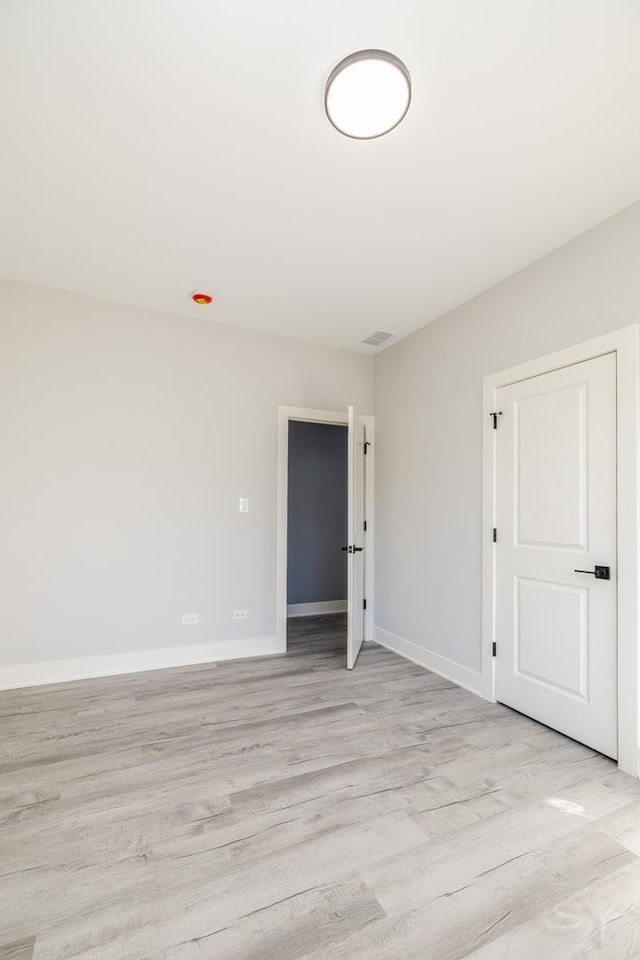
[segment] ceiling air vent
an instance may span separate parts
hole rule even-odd
[[[393,336],[392,332],[378,330],[362,341],[363,343],[378,346]]]

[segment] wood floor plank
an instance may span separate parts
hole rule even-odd
[[[215,848],[198,857],[157,859],[151,861],[155,884],[145,891],[140,888],[127,906],[120,901],[109,904],[101,920],[92,908],[72,924],[38,937],[35,960],[59,960],[71,956],[88,960],[99,947],[101,960],[141,960],[148,956],[161,956],[162,952],[191,940],[197,941],[225,929],[240,920],[300,894],[348,877],[359,866],[365,865],[388,849],[398,852],[419,842],[419,833],[409,820],[395,816],[335,829],[249,862],[243,861],[237,869],[219,868],[219,850]]]
[[[534,958],[631,957],[640,947],[635,931],[640,920],[640,784],[620,773],[610,760],[502,706],[492,705],[375,645],[365,645],[355,671],[345,671],[345,617],[340,615],[292,620],[288,655],[172,669],[0,693],[0,960],[388,960]],[[570,953],[563,923],[574,924]]]
[[[35,937],[30,937],[20,941],[2,945],[0,943],[0,960],[32,960],[33,952],[35,941]]]
[[[487,945],[468,953],[469,960],[511,960],[516,956],[524,960],[538,960],[542,956],[549,960],[626,960],[640,949],[640,863],[637,859],[621,870],[585,887],[494,940]]]
[[[236,960],[296,960],[306,945],[312,943],[320,950],[383,917],[384,913],[375,899],[362,882],[356,879],[352,879],[306,891],[244,917],[239,921],[217,933],[200,938],[191,938],[168,951],[166,960],[209,960],[213,957],[227,957]]]
[[[640,857],[640,802],[636,800],[599,821],[598,826],[601,831]]]
[[[612,791],[600,781],[587,781],[563,790],[560,797],[547,797],[510,809],[448,834],[436,841],[417,846],[400,856],[393,856],[380,860],[361,873],[387,913],[402,912],[418,907],[425,902],[449,895],[488,871],[496,870],[504,863],[521,858],[543,845],[552,847],[562,838],[573,831],[580,822],[592,823],[605,814],[625,805],[629,796],[636,793],[636,785],[629,777],[629,784],[622,784],[619,791]]]
[[[306,960],[345,960],[353,956],[374,960],[400,956],[409,960],[422,960],[426,957],[436,957],[440,960],[462,960],[481,944],[490,944],[505,931],[515,929],[537,912],[558,904],[574,892],[582,890],[601,878],[617,872],[635,859],[633,855],[602,835],[586,836],[591,829],[588,825],[575,831],[551,847],[544,847],[479,874],[473,881],[445,894],[428,899],[413,909],[390,915],[332,945],[329,950],[318,953],[312,952]]]

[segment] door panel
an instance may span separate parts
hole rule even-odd
[[[516,674],[552,688],[586,698],[588,673],[588,590],[559,584],[515,578],[516,589],[514,627],[514,667]],[[562,637],[562,643],[558,645],[556,637]]]
[[[519,544],[574,549],[586,549],[587,438],[586,433],[587,411],[587,386],[583,383],[567,389],[522,399],[514,407],[517,480],[517,498],[516,503],[517,537]]]
[[[362,420],[350,405],[348,426],[348,597],[347,654],[347,669],[353,669],[362,645],[364,636],[364,511],[364,425]]]
[[[610,354],[499,389],[498,409],[502,411],[496,436],[496,697],[502,702],[610,756],[617,757],[616,488],[616,390],[615,355]],[[575,570],[593,570],[596,563],[611,566],[611,580],[601,580]]]

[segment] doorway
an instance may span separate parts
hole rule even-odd
[[[484,401],[483,692],[488,699],[497,700],[613,758],[628,772],[638,776],[638,532],[638,327],[635,326],[484,379]]]
[[[287,612],[288,618],[347,613],[347,509],[348,505],[347,474],[347,425],[290,420],[288,439]]]
[[[297,640],[321,625],[311,619],[320,616],[334,617],[334,622],[323,625],[328,629],[339,627],[346,628],[343,653],[347,668],[353,668],[365,638],[371,640],[373,609],[373,417],[359,416],[352,407],[343,412],[280,407],[278,436],[277,629],[279,645],[286,652],[289,622],[294,623]]]
[[[287,612],[287,649],[319,649],[345,654],[347,635],[347,545],[348,473],[347,455],[348,425],[289,420],[288,434]]]

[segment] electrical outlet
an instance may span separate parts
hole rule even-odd
[[[192,614],[182,614],[182,625],[193,625],[199,623],[199,616],[196,612]]]
[[[248,610],[235,610],[233,613],[234,620],[242,620],[247,619],[248,615]]]
[[[239,512],[245,513],[249,512],[249,502],[248,498],[239,498]]]

